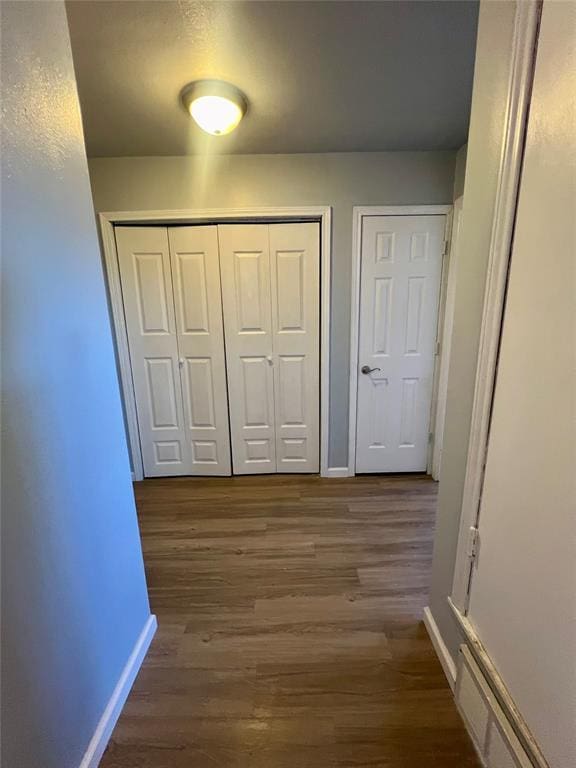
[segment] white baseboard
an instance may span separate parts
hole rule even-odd
[[[507,740],[514,752],[518,766],[524,766],[532,768],[549,768],[549,764],[539,745],[497,670],[492,660],[467,617],[463,616],[449,597],[448,602],[466,640],[466,645],[461,647],[461,656],[468,658],[468,666],[478,668],[478,676],[484,679],[488,693],[485,698],[489,701],[491,710],[495,718],[501,723],[501,728],[505,730],[503,723],[507,722],[512,735],[507,735]],[[517,745],[513,745],[516,738]],[[469,663],[472,658],[473,664]],[[456,692],[458,695],[458,684]]]
[[[79,768],[97,768],[128,695],[153,638],[157,628],[157,621],[156,616],[150,615],[131,653],[101,718],[80,764]]]
[[[328,467],[324,472],[322,476],[326,477],[335,478],[340,478],[353,476],[354,473],[350,473],[350,472],[348,467]]]
[[[452,691],[455,689],[456,677],[457,672],[455,663],[445,644],[429,607],[424,608],[423,620],[432,643]]]
[[[535,752],[530,745],[521,743],[517,729],[519,725],[517,718],[509,716],[514,712],[507,713],[500,704],[492,687],[494,681],[487,677],[467,644],[461,644],[455,697],[458,708],[483,766],[515,766],[519,768],[548,768],[548,763],[534,741],[532,734],[528,733],[529,740],[536,748]]]

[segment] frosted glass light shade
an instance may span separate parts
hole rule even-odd
[[[211,135],[217,136],[229,134],[237,127],[246,112],[247,106],[246,98],[235,86],[219,81],[207,80],[193,82],[185,87],[181,94],[182,102],[200,128]]]

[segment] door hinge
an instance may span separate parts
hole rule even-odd
[[[469,530],[467,546],[466,553],[469,559],[473,562],[476,558],[478,553],[479,543],[479,531],[477,527],[471,526]]]
[[[449,252],[449,244],[450,246],[449,240],[445,240],[444,243],[444,245],[443,256],[447,256]]]
[[[438,356],[440,355],[441,348],[441,344],[440,341],[437,341],[436,344],[436,348],[435,355]]]
[[[434,433],[433,432],[429,432],[428,437],[428,444],[432,444],[433,439],[434,435]]]

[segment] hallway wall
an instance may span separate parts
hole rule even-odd
[[[447,391],[447,401],[430,602],[432,614],[449,652],[455,659],[460,639],[460,633],[447,602],[452,588],[467,456],[487,267],[506,115],[506,103],[516,2],[494,2],[480,3],[476,58],[469,135],[468,141],[453,327]]]
[[[576,252],[576,225],[574,214],[576,187],[576,4],[544,0],[518,205],[479,524],[480,551],[472,579],[469,619],[551,767],[576,766]]]
[[[276,155],[236,155],[173,157],[96,158],[88,161],[96,211],[272,206],[332,205],[333,211],[330,424],[330,467],[345,467],[348,461],[349,361],[351,273],[352,255],[352,208],[356,205],[406,205],[451,203],[454,175],[455,151],[438,152],[400,152]]]
[[[98,247],[64,2],[1,2],[0,7],[2,28],[2,415],[2,768],[77,768],[149,614],[149,607],[124,432],[100,256]]]

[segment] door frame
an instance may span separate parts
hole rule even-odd
[[[490,240],[471,420],[457,548],[450,605],[463,616],[467,616],[471,584],[477,547],[474,543],[479,524],[481,499],[498,362],[516,214],[533,77],[534,73],[541,4],[539,0],[516,2],[513,43],[510,53],[510,72],[507,87],[506,119],[503,136]]]
[[[461,225],[463,210],[463,195],[460,195],[454,202],[450,218],[450,233],[448,253],[443,264],[438,333],[439,357],[435,379],[435,407],[433,431],[434,435],[431,449],[432,453],[431,460],[429,464],[430,472],[434,480],[439,481],[440,476],[441,462],[440,454],[442,450],[447,398],[447,376],[443,377],[443,372],[447,373],[447,368],[449,361],[450,339],[446,339],[447,325],[448,320],[453,325],[454,309],[454,303],[448,306],[448,287],[455,278],[456,263],[458,256],[458,243],[455,239],[460,230],[456,230],[456,224]],[[444,377],[444,386],[441,385]]]
[[[356,439],[357,417],[360,302],[361,276],[362,238],[363,218],[373,216],[397,216],[444,215],[446,219],[441,275],[441,288],[436,338],[441,327],[440,319],[443,315],[445,298],[445,268],[447,247],[450,237],[452,204],[442,205],[382,206],[354,206],[353,211],[353,241],[351,285],[350,356],[349,385],[349,421],[348,476],[356,476]],[[436,354],[433,377],[433,389],[430,422],[431,428],[433,428],[436,406],[437,383],[440,357]],[[430,444],[428,454],[427,471],[430,470],[432,453]]]
[[[98,214],[106,279],[121,388],[123,399],[129,450],[132,463],[132,479],[136,481],[144,479],[136,406],[119,271],[114,227],[121,225],[160,225],[164,226],[189,224],[260,223],[318,222],[320,227],[320,476],[331,476],[328,465],[329,445],[330,336],[331,270],[332,234],[331,230],[332,206],[306,206],[301,207],[267,207],[167,210],[125,211],[103,212]]]

